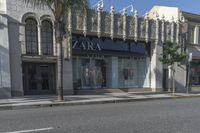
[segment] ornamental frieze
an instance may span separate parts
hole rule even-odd
[[[177,29],[178,27],[176,22],[168,22],[161,20],[157,18],[156,20],[150,19],[149,20],[148,13],[143,17],[139,17],[137,11],[136,11],[130,15],[125,12],[119,13],[115,13],[114,9],[112,6],[110,12],[104,11],[100,9],[88,9],[85,13],[75,10],[72,13],[73,18],[72,21],[72,26],[73,32],[78,33],[75,31],[81,31],[81,29],[85,37],[88,34],[100,37],[100,36],[111,37],[111,39],[116,38],[114,37],[121,38],[126,41],[126,38],[133,39],[136,41],[141,40],[146,40],[146,42],[153,40],[159,40],[163,41],[168,40],[177,41],[178,39],[178,34],[179,30]]]

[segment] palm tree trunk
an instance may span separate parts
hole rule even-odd
[[[175,93],[175,73],[174,66],[173,64],[172,71],[172,84],[173,92],[173,96]]]
[[[63,95],[63,60],[62,56],[63,58],[62,53],[62,43],[57,43],[57,50],[58,54],[57,59],[57,83],[58,97],[58,101],[62,101],[64,100]]]
[[[58,22],[57,24],[55,21],[55,27],[56,37],[57,53],[57,89],[58,97],[58,101],[62,101],[64,100],[63,93],[63,54],[62,39],[60,28],[61,30],[60,26],[62,25]]]

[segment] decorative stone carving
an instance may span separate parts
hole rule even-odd
[[[95,10],[91,10],[90,13],[90,15],[88,19],[91,19],[91,24],[87,25],[91,27],[91,31],[93,32],[97,32],[98,18],[97,12]]]
[[[162,32],[161,35],[162,33],[161,40],[163,42],[165,42],[165,16],[163,14],[162,19]]]
[[[129,29],[129,36],[134,36],[135,34],[135,19],[136,18],[132,17],[130,18],[129,27],[128,31]]]
[[[83,15],[84,17],[83,13],[82,13],[79,11],[77,11],[76,14],[77,20],[76,18],[77,22],[76,29],[78,30],[82,30],[83,28]]]
[[[110,17],[111,17],[110,30],[110,36],[112,40],[114,37],[114,8],[115,7],[111,6]]]
[[[158,14],[156,20],[150,20],[148,15],[150,14],[146,13],[144,18],[140,17],[138,17],[138,15],[137,11],[135,11],[133,16],[127,16],[126,11],[125,9],[123,13],[124,14],[114,14],[114,8],[112,5],[110,12],[102,11],[100,7],[99,6],[97,10],[91,9],[82,12],[74,10],[73,13],[73,20],[70,20],[69,17],[70,14],[68,14],[67,19],[68,17],[67,26],[70,31],[70,27],[74,27],[76,28],[72,30],[78,30],[80,33],[81,29],[83,34],[85,37],[88,31],[91,34],[95,34],[99,37],[102,35],[106,37],[107,37],[109,33],[112,40],[115,36],[116,33],[117,37],[126,40],[127,38],[132,39],[134,38],[135,42],[139,40],[144,41],[148,43],[151,39],[164,42],[166,40],[173,41],[171,40],[178,42],[179,26],[179,25],[174,22],[173,23],[165,22],[164,19],[164,15],[161,21],[159,18]],[[72,21],[74,22],[69,22]]]
[[[118,19],[117,25],[118,29],[118,35],[122,35],[123,33],[123,17],[121,15],[117,15],[119,16]]]
[[[156,35],[155,40],[158,42],[160,40],[159,35],[160,26],[159,15],[157,13],[156,18]]]
[[[171,25],[168,21],[166,24],[166,40],[170,41],[171,37]]]
[[[111,29],[110,30],[111,26],[110,28],[111,24],[109,23],[111,23],[111,19],[110,14],[104,12],[103,14],[102,12],[102,18],[103,16],[102,20],[103,19],[102,23],[103,21],[104,28],[103,28],[105,33],[110,33]]]
[[[155,39],[156,33],[156,22],[154,20],[150,20],[149,30],[150,32],[149,31],[150,37],[151,39]]]
[[[140,27],[139,25],[140,29],[139,32],[140,30],[140,36],[141,38],[145,38],[145,34],[146,30],[145,27],[146,29],[146,23],[144,19],[140,19],[139,22]]]

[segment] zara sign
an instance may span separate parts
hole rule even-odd
[[[72,40],[72,48],[74,49],[78,49],[90,51],[101,51],[102,50],[99,43],[95,43],[87,40],[80,40],[82,41],[78,40],[74,40],[73,42]]]

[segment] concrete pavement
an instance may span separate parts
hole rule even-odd
[[[26,96],[13,98],[9,99],[0,99],[0,110],[8,110],[17,109],[34,108],[43,107],[62,106],[80,105],[91,104],[99,104],[110,103],[127,102],[140,101],[149,100],[168,99],[179,98],[183,98],[200,97],[200,93],[189,94],[181,93],[175,93],[175,96],[170,93],[151,93],[153,92],[146,93],[148,92],[142,93],[134,93],[128,92],[130,93],[107,93],[100,95],[76,95],[64,96],[65,100],[62,102],[58,102],[57,100],[57,96],[53,95]]]

